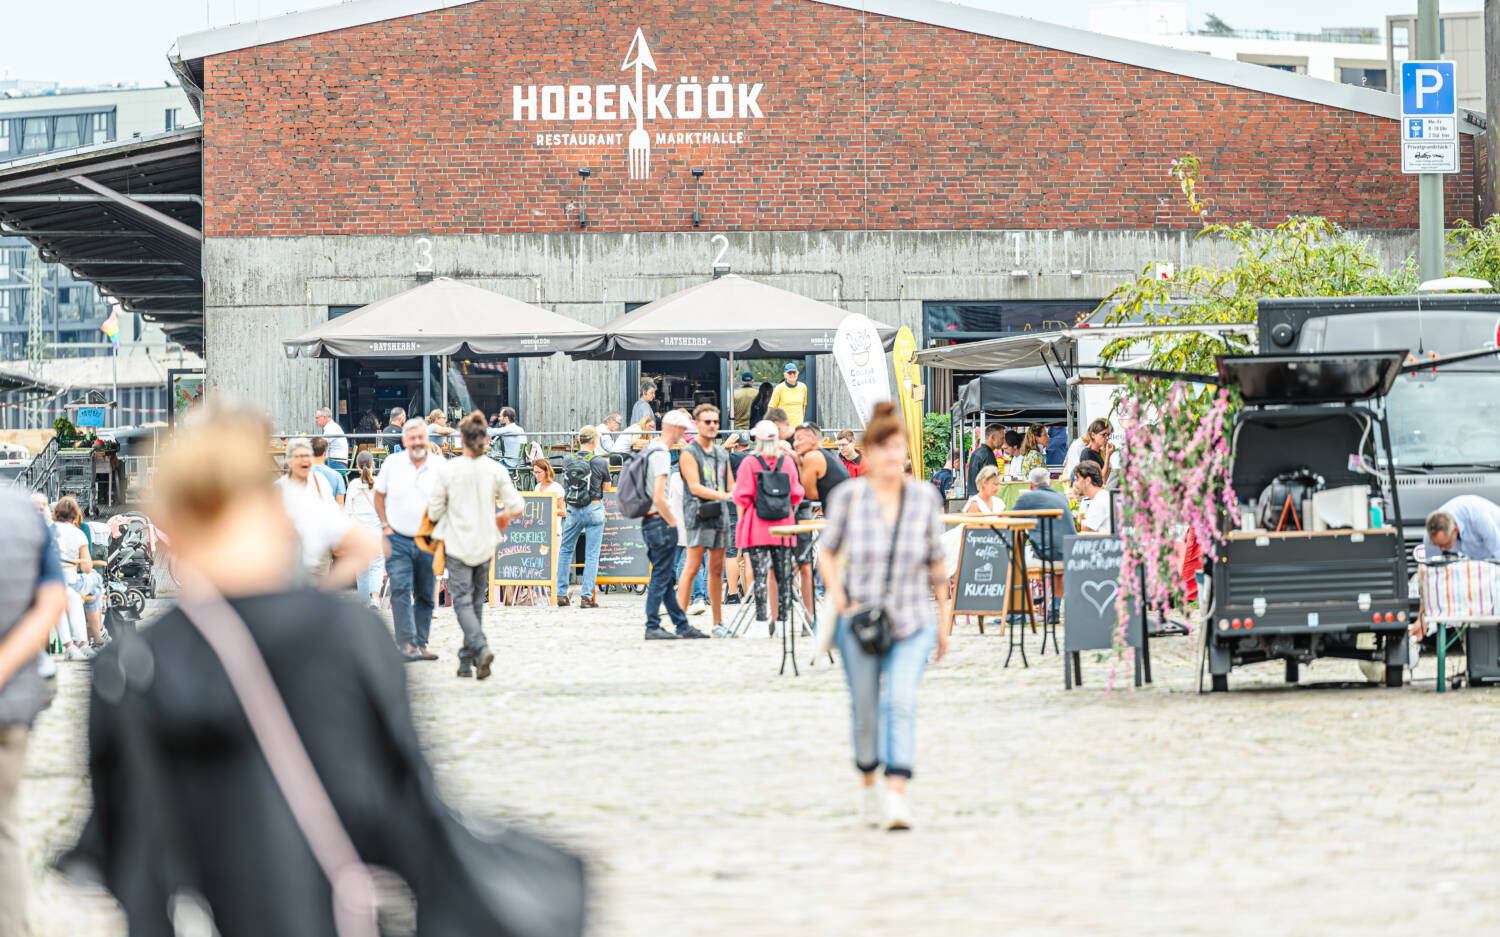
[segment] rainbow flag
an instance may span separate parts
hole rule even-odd
[[[120,330],[117,315],[117,308],[111,307],[110,313],[106,320],[101,324],[100,329],[109,339],[113,347],[117,350],[119,343],[118,337]]]

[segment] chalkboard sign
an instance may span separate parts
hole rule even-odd
[[[954,612],[960,614],[1001,616],[1006,613],[1008,589],[1013,585],[1014,569],[1011,547],[1011,534],[1003,529],[979,526],[964,527],[954,598]]]
[[[597,582],[605,584],[647,584],[650,577],[650,566],[648,550],[642,533],[640,519],[625,518],[620,512],[617,493],[610,491],[603,496],[606,517],[600,553]]]
[[[558,557],[557,530],[555,525],[556,495],[552,493],[520,492],[526,512],[512,520],[504,532],[496,548],[491,566],[490,581],[492,585],[544,586],[555,591]]]
[[[1113,648],[1118,620],[1116,601],[1120,586],[1119,579],[1123,556],[1123,544],[1119,537],[1074,536],[1065,538],[1063,548],[1065,652]],[[1132,604],[1127,640],[1130,645],[1140,647],[1142,643],[1141,617]]]

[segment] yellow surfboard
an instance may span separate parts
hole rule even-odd
[[[895,378],[899,397],[900,411],[906,427],[909,445],[910,456],[915,476],[920,479],[925,479],[922,456],[923,447],[922,432],[922,404],[924,389],[921,384],[921,368],[912,360],[916,350],[914,335],[909,327],[903,326],[898,332],[892,351]]]

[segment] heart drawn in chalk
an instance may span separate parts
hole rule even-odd
[[[1114,581],[1090,581],[1082,584],[1081,590],[1085,599],[1096,608],[1099,614],[1103,615],[1107,606],[1111,605],[1115,600],[1118,590],[1118,584]]]

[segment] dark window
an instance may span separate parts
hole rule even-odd
[[[1022,300],[975,302],[924,302],[924,347],[941,342],[973,340],[998,337],[1013,332],[1057,330],[1072,327],[1080,317],[1093,311],[1099,305],[1099,300],[1052,300],[1032,301]]]
[[[1340,82],[1349,85],[1361,86],[1383,91],[1387,88],[1386,69],[1379,68],[1340,67]]]

